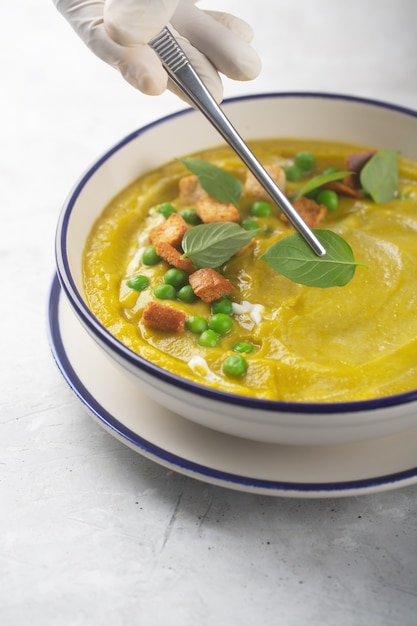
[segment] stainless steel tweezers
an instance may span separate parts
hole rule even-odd
[[[291,223],[318,256],[326,255],[326,250],[289,201],[263,167],[227,118],[220,107],[213,98],[192,66],[189,60],[168,28],[164,28],[161,32],[152,39],[149,43],[161,60],[169,76],[174,83],[188,98],[191,102],[212,124],[245,164],[286,216]]]

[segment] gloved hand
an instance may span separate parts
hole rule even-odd
[[[252,31],[247,23],[234,16],[224,13],[203,11],[194,6],[194,0],[53,0],[58,9],[85,43],[97,56],[110,65],[118,69],[129,83],[144,93],[150,95],[159,95],[168,87],[178,93],[176,88],[172,85],[155,52],[146,44],[155,35],[168,25],[208,89],[218,102],[222,99],[223,88],[219,72],[235,80],[249,80],[255,78],[260,70],[260,60],[255,51],[248,45],[252,38]]]

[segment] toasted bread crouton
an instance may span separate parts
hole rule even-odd
[[[235,289],[232,283],[215,270],[210,268],[202,268],[191,274],[189,278],[189,282],[195,294],[204,302],[209,303],[229,294]]]
[[[172,307],[153,301],[147,302],[147,304],[143,312],[141,320],[146,327],[165,332],[183,332],[186,318],[186,313]]]
[[[222,221],[233,222],[238,222],[241,218],[239,211],[232,203],[227,203],[218,201],[210,197],[198,201],[195,206],[196,212],[204,224]]]
[[[270,197],[269,195],[251,172],[247,171],[244,187],[244,193],[256,199],[270,201]],[[286,180],[285,171],[279,166],[275,164],[267,166],[264,168],[280,189],[281,191],[285,192]]]
[[[180,251],[179,251],[170,244],[162,241],[157,243],[155,247],[158,255],[168,263],[172,266],[176,268],[184,271],[189,274],[195,271],[195,267],[193,263],[187,258],[181,258],[182,255]]]
[[[174,247],[178,247],[180,244],[185,233],[188,229],[188,226],[184,219],[177,213],[172,213],[165,221],[151,229],[149,236],[151,243],[155,245],[158,243],[163,242],[167,243]]]
[[[366,164],[372,157],[376,152],[376,150],[369,150],[365,151],[362,151],[351,153],[346,156],[345,163],[345,169],[353,173],[350,176],[346,178],[345,182],[349,187],[353,187],[357,189],[361,189],[360,177],[359,175],[362,169]]]
[[[180,178],[179,183],[179,201],[184,205],[193,205],[201,199],[209,197],[208,193],[202,187],[197,176],[193,174]]]
[[[319,223],[325,219],[328,210],[326,206],[322,204],[319,204],[312,199],[311,199],[304,196],[293,202],[293,206],[309,227],[314,228]],[[288,219],[283,213],[279,216],[284,223],[289,223]]]
[[[363,198],[363,193],[359,188],[355,187],[353,182],[350,182],[353,180],[353,176],[346,178],[346,182],[334,181],[327,183],[322,186],[323,189],[327,189],[335,191],[337,194],[359,199]]]

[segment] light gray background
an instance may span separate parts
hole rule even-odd
[[[170,94],[151,99],[136,92],[83,46],[49,0],[3,2],[0,24],[1,75],[0,228],[1,329],[0,362],[0,622],[6,626],[164,625],[199,626],[304,625],[337,626],[415,625],[417,618],[417,486],[377,495],[339,500],[308,501],[267,498],[221,489],[174,474],[134,453],[104,432],[86,414],[61,377],[51,358],[46,337],[46,299],[54,269],[53,233],[61,205],[78,176],[102,152],[137,127],[183,106]],[[248,20],[256,30],[255,45],[263,58],[264,70],[259,80],[245,84],[226,83],[226,96],[271,90],[323,90],[378,98],[417,108],[417,3],[413,0],[279,0],[217,1],[202,4],[235,12]]]

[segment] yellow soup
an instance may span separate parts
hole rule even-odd
[[[271,216],[250,216],[252,198],[243,195],[238,203],[242,220],[249,218],[260,226],[250,246],[217,269],[235,287],[228,298],[232,304],[231,329],[218,337],[218,343],[214,348],[199,344],[200,335],[186,326],[179,332],[156,331],[143,323],[143,311],[150,301],[159,301],[154,290],[163,283],[169,265],[164,259],[151,266],[144,263],[143,252],[149,245],[149,231],[166,219],[158,210],[167,201],[179,212],[186,207],[179,200],[179,180],[190,174],[180,161],[171,162],[137,180],[110,202],[94,225],[86,244],[84,259],[84,284],[89,306],[102,324],[125,345],[147,359],[176,374],[204,385],[240,394],[278,400],[309,402],[330,402],[374,398],[411,390],[417,385],[417,164],[401,157],[399,161],[400,182],[392,200],[379,205],[367,197],[355,198],[340,195],[337,209],[328,212],[320,227],[337,232],[349,243],[359,264],[352,279],[346,286],[325,288],[303,286],[283,276],[259,258],[273,243],[293,233],[292,227],[282,221],[275,206]],[[290,198],[308,178],[331,167],[345,169],[345,156],[364,147],[307,140],[270,140],[254,142],[250,146],[264,165],[278,164],[284,168],[294,163],[294,154],[306,149],[315,155],[315,169],[296,182],[286,181],[285,192]],[[243,181],[247,170],[228,148],[220,147],[193,156],[213,163]],[[162,304],[183,312],[187,321],[192,316],[200,316],[209,324],[213,314],[213,305],[198,298],[190,304],[172,296]],[[223,369],[225,358],[236,353],[236,344],[250,347],[251,352],[242,353],[248,369],[239,375],[227,374]],[[140,290],[129,287],[128,280],[138,275],[146,278]]]

